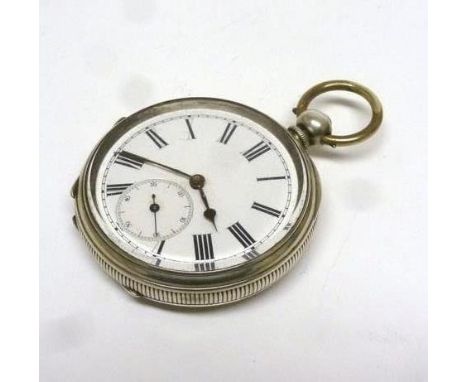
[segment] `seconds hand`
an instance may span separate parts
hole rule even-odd
[[[156,203],[156,195],[154,194],[152,194],[152,199],[153,203],[151,204],[149,208],[152,213],[154,214],[154,222],[155,230],[154,235],[156,238],[158,234],[157,223],[157,212],[158,212],[160,208],[159,204]]]

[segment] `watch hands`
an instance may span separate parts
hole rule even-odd
[[[127,158],[136,160],[138,162],[145,163],[145,164],[161,168],[174,173],[183,177],[190,179],[191,175],[172,167],[166,165],[135,154],[128,152],[124,151],[126,152],[123,152]]]
[[[210,208],[209,203],[203,188],[205,183],[205,178],[201,175],[197,174],[190,177],[190,186],[194,189],[198,189],[200,193],[201,198],[206,208],[203,215],[206,219],[212,223],[216,231],[218,231],[215,221],[216,213],[216,209]]]
[[[158,212],[160,208],[159,204],[156,203],[156,195],[154,194],[152,194],[152,203],[149,208],[152,213],[153,213],[154,217],[154,228],[155,230],[154,235],[156,238],[158,234],[157,223],[157,212]]]
[[[175,168],[166,165],[132,153],[125,151],[125,156],[130,159],[153,166],[161,168],[181,176],[189,179],[190,185],[193,189],[199,190],[202,200],[205,206],[204,217],[213,224],[216,231],[218,231],[215,221],[216,214],[216,210],[210,207],[205,193],[203,189],[205,182],[205,178],[199,174],[191,175]],[[155,195],[153,195],[153,203],[150,207],[151,211],[155,213],[155,226],[156,224],[156,213],[159,209],[159,205],[154,202],[155,199]],[[152,206],[158,206],[156,211],[151,210]]]

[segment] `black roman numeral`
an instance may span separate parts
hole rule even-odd
[[[190,120],[189,119],[185,119],[190,135],[192,139],[195,139],[196,138],[193,131]]]
[[[106,188],[106,195],[108,196],[119,195],[123,193],[128,187],[132,185],[132,183],[127,183],[125,184],[117,184],[107,185]]]
[[[261,155],[269,151],[270,147],[264,142],[262,141],[257,144],[248,150],[243,153],[243,156],[249,161],[251,161],[255,159]]]
[[[144,162],[141,157],[126,151],[121,151],[118,155],[115,161],[115,163],[136,169],[140,169],[143,166]]]
[[[151,140],[156,144],[159,149],[160,149],[163,147],[168,145],[166,141],[159,136],[154,130],[150,129],[149,130],[145,132]]]
[[[286,176],[275,176],[273,177],[265,177],[257,178],[257,181],[263,181],[278,180],[282,180],[286,179]]]
[[[267,206],[261,204],[256,202],[254,202],[252,206],[252,208],[265,213],[271,215],[275,217],[279,217],[281,215],[281,211],[277,210]]]
[[[229,123],[225,129],[220,139],[220,142],[224,144],[227,144],[237,127],[237,125]]]
[[[193,235],[193,239],[195,255],[196,260],[205,261],[204,263],[195,263],[195,271],[203,271],[214,270],[215,266],[214,261],[214,254],[211,234],[202,234],[200,235]]]
[[[228,227],[228,229],[233,236],[241,243],[244,248],[246,248],[255,243],[255,239],[252,238],[252,237],[239,222],[236,222],[236,223]]]

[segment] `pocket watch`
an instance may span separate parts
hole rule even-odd
[[[308,90],[301,98],[293,111],[297,117],[296,125],[286,129],[266,115],[250,107],[227,100],[211,98],[182,98],[155,104],[119,120],[94,148],[71,191],[75,204],[74,223],[104,271],[133,296],[164,304],[191,307],[207,307],[231,303],[248,298],[266,289],[288,272],[301,256],[311,236],[319,207],[321,192],[318,173],[306,150],[309,146],[322,144],[337,147],[361,142],[377,130],[382,120],[382,107],[377,97],[366,87],[351,81],[336,80],[321,83]],[[368,125],[357,133],[344,136],[332,135],[330,118],[318,110],[308,108],[311,101],[320,94],[335,90],[350,91],[363,97],[371,105],[372,117]]]

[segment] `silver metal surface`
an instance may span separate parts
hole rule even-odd
[[[362,129],[354,133],[346,135],[334,135],[330,132],[320,137],[320,143],[335,147],[346,146],[359,143],[371,137],[377,131],[381,124],[383,119],[383,110],[379,99],[370,89],[356,82],[345,80],[332,80],[317,84],[305,92],[300,99],[296,107],[292,110],[296,115],[301,116],[307,109],[310,103],[318,96],[327,92],[334,91],[345,91],[357,94],[364,98],[368,102],[372,112],[372,116],[370,122]],[[310,132],[306,129],[302,129],[298,124],[297,128],[294,127],[290,129],[294,136],[302,141],[305,135],[306,142],[309,138]]]
[[[310,109],[303,112],[297,117],[296,126],[289,128],[295,131],[302,141],[301,143],[306,147],[310,145],[315,145],[320,144],[323,137],[331,134],[331,120],[326,114],[316,109]]]

